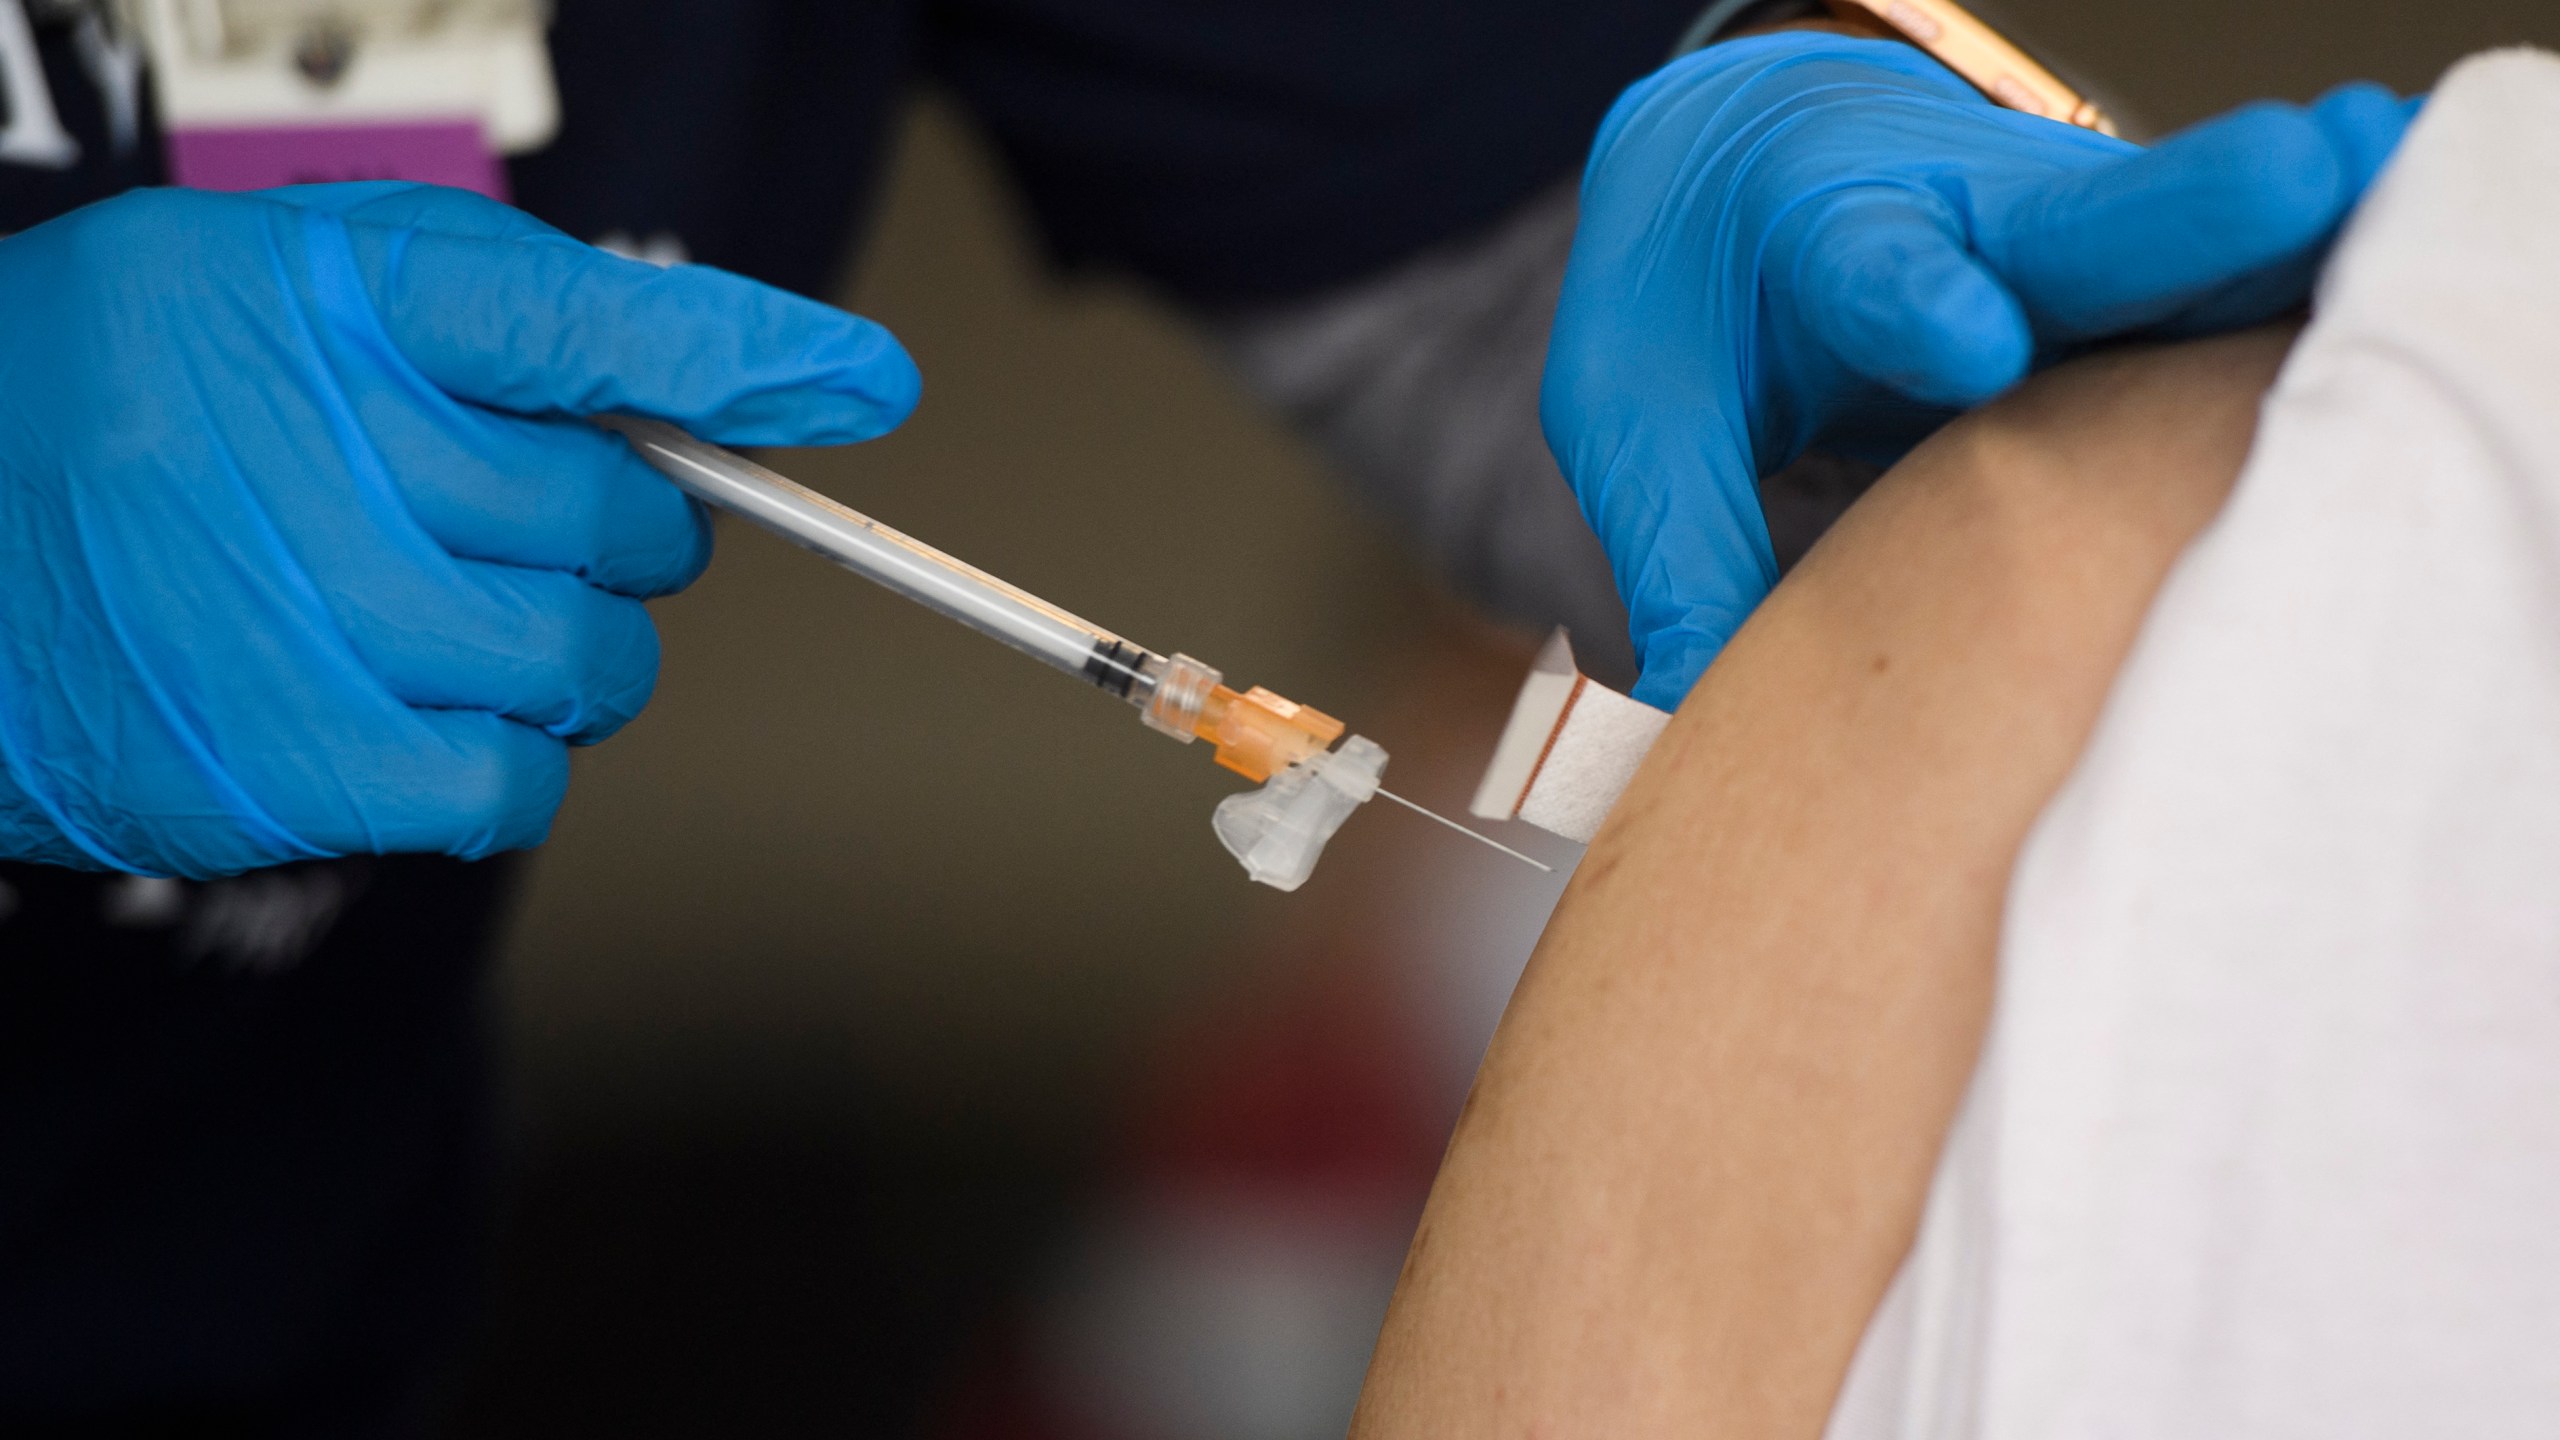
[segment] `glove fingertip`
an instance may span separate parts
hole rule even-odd
[[[633,454],[627,460],[628,494],[646,501],[616,507],[597,561],[574,571],[589,583],[612,593],[644,601],[678,594],[700,579],[712,561],[716,540],[709,512],[703,503],[674,490],[659,473]]]
[[[855,432],[847,440],[869,440],[897,428],[911,416],[920,403],[923,383],[920,368],[906,349],[885,327],[861,318],[848,316],[855,328],[845,344],[848,352],[841,366],[838,392],[848,401]]]
[[[2234,113],[2229,124],[2198,134],[2199,175],[2220,178],[2227,223],[2240,232],[2255,234],[2271,254],[2312,242],[2333,226],[2356,195],[2333,135],[2314,113],[2288,105],[2262,103]]]
[[[1641,676],[1631,693],[1633,698],[1661,710],[1675,711],[1729,642],[1748,611],[1727,616],[1694,614],[1678,628],[1635,637],[1641,661]]]
[[[2023,309],[2007,289],[1968,261],[1933,276],[1915,275],[1912,303],[1938,341],[1925,352],[1928,371],[1908,378],[1899,388],[1913,398],[1931,404],[1967,407],[1985,402],[2014,386],[2026,375],[2033,359],[2033,341]]]
[[[641,603],[622,597],[609,597],[595,607],[605,622],[588,641],[594,652],[587,660],[585,693],[576,713],[547,729],[574,746],[592,746],[613,737],[640,715],[654,696],[662,666],[662,645],[654,623]]]
[[[703,503],[688,496],[686,503],[692,522],[688,544],[682,556],[650,589],[638,598],[656,598],[679,593],[688,588],[707,572],[716,552],[716,532],[708,509]]]
[[[1695,670],[1645,670],[1631,693],[1631,697],[1654,708],[1666,711],[1676,711],[1702,671],[1702,667]]]
[[[2032,359],[2033,341],[2023,308],[2007,288],[1949,240],[1916,228],[1893,243],[1876,245],[1863,270],[1831,270],[1820,304],[1808,308],[1806,319],[1824,332],[1838,356],[1860,375],[1930,405],[1971,406],[2004,392],[2025,375]]]
[[[866,319],[802,301],[825,314],[796,335],[777,335],[771,342],[774,353],[789,356],[782,369],[765,384],[735,395],[707,414],[682,418],[704,439],[731,445],[841,445],[877,439],[902,425],[920,403],[923,377],[913,358],[886,328]]]
[[[412,713],[434,734],[444,753],[432,793],[417,797],[418,813],[399,816],[378,848],[390,851],[428,849],[471,861],[544,843],[565,796],[570,775],[567,743],[538,729],[485,712],[420,710]]]
[[[2352,82],[2331,90],[2312,105],[2310,115],[2326,134],[2346,173],[2347,192],[2359,197],[2391,157],[2424,100],[2404,101],[2386,87],[2372,82]]]

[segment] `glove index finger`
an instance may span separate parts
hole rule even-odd
[[[358,224],[349,227],[390,340],[429,381],[460,400],[527,415],[642,414],[676,422],[709,441],[738,445],[842,444],[875,438],[901,423],[917,404],[921,381],[913,361],[884,327],[841,310],[706,266],[659,268],[551,235],[497,240]]]
[[[1985,210],[1977,242],[1989,263],[2024,303],[2041,340],[2067,343],[2134,331],[2160,324],[2239,281],[2315,250],[2333,232],[2361,191],[2355,164],[2320,118],[2296,106],[2259,102],[2170,137],[2155,148],[2064,174]]]

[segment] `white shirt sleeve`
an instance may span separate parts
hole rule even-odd
[[[2313,324],[2282,373],[2234,499],[2165,585],[2078,770],[2041,820],[2013,879],[1994,1026],[1910,1261],[1868,1334],[1832,1422],[1833,1440],[2560,1435],[2560,58],[2509,51],[2469,61],[2446,80],[2331,262]]]

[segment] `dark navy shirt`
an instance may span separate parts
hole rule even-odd
[[[200,886],[0,864],[0,1433],[393,1433],[408,1426],[469,1303],[488,1187],[484,990],[510,866],[408,858],[301,866]],[[992,138],[1060,265],[1120,270],[1195,304],[1272,300],[1324,290],[1481,227],[1572,171],[1613,94],[1662,58],[1697,0],[560,0],[554,42],[566,119],[557,144],[513,167],[518,201],[574,234],[664,247],[805,292],[822,292],[855,233],[911,82],[944,86]],[[0,234],[164,176],[147,98],[121,113],[98,47],[76,37],[94,7],[62,0],[0,0],[0,50],[33,36],[36,55],[0,53]]]
[[[808,291],[823,287],[858,215],[909,77],[940,86],[960,100],[1003,156],[1049,249],[1062,264],[1122,270],[1193,302],[1282,299],[1361,278],[1422,249],[1487,226],[1535,191],[1573,173],[1616,92],[1661,61],[1699,7],[1695,0],[969,0],[919,4],[877,0],[565,0],[554,48],[569,115],[558,144],[517,169],[521,200],[576,235],[673,233],[700,259]]]

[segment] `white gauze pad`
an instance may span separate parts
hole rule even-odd
[[[1469,810],[1487,819],[1520,819],[1566,838],[1587,843],[1631,780],[1671,715],[1595,683],[1577,671],[1565,631],[1558,629],[1542,649],[1527,679]]]

